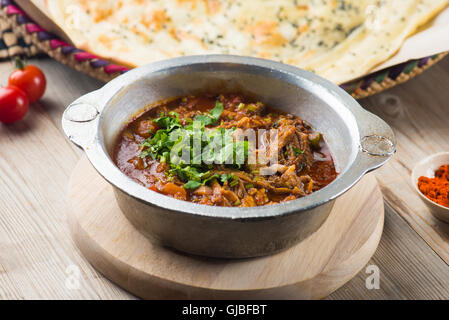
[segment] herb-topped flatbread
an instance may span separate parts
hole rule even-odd
[[[406,37],[433,17],[449,4],[449,0],[256,0],[249,1],[233,0],[47,0],[47,5],[52,18],[71,38],[76,45],[106,58],[110,58],[131,66],[137,66],[156,61],[177,56],[215,53],[245,55],[271,59],[294,65],[314,72],[336,83],[341,83],[368,73],[371,69],[391,56],[399,49]]]

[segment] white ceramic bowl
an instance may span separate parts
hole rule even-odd
[[[423,176],[431,178],[435,176],[434,173],[440,166],[445,164],[449,164],[449,152],[442,152],[430,156],[424,159],[417,164],[414,168],[411,175],[412,183],[415,189],[418,193],[423,201],[429,208],[432,214],[437,218],[448,223],[449,223],[449,208],[438,204],[429,199],[419,190],[418,185],[418,181],[419,177]]]

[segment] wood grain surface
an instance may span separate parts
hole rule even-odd
[[[273,255],[250,259],[210,259],[192,256],[154,245],[134,228],[122,213],[115,199],[114,193],[111,185],[101,177],[84,155],[76,166],[70,179],[67,199],[68,205],[68,219],[74,240],[85,257],[103,274],[129,291],[143,298],[190,299],[313,299],[325,297],[348,281],[362,269],[374,253],[381,237],[384,220],[384,206],[381,192],[374,176],[369,174],[353,188],[337,200],[328,218],[318,231],[306,239],[289,249]]]
[[[134,299],[135,297],[108,281],[87,262],[75,245],[70,235],[65,214],[65,196],[70,175],[82,153],[65,139],[60,129],[60,118],[65,107],[79,96],[100,87],[101,83],[48,59],[31,61],[44,69],[48,80],[47,92],[42,101],[30,107],[30,112],[22,122],[14,125],[0,125],[0,299]],[[387,202],[384,232],[378,249],[368,265],[376,265],[380,271],[380,289],[368,290],[364,284],[369,274],[363,270],[352,280],[331,295],[328,299],[449,299],[449,267],[442,258],[448,261],[448,248],[449,226],[433,219],[409,184],[409,175],[412,165],[428,154],[449,149],[449,89],[449,59],[447,58],[419,77],[379,95],[362,101],[362,105],[389,121],[398,134],[398,152],[390,163],[375,173]],[[0,84],[5,84],[13,66],[8,61],[0,64]],[[70,284],[76,274],[75,270],[79,270],[79,288]]]
[[[376,172],[385,199],[390,206],[401,215],[420,236],[428,243],[445,262],[449,265],[449,225],[433,217],[428,208],[421,200],[411,184],[410,177],[413,167],[421,160],[429,155],[440,152],[449,151],[449,58],[445,60],[417,79],[397,88],[361,101],[364,107],[380,116],[394,128],[397,138],[397,153],[389,163]]]

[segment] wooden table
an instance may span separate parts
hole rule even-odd
[[[61,130],[60,120],[64,108],[77,97],[100,87],[101,83],[49,59],[31,61],[45,70],[48,81],[47,93],[40,103],[31,106],[29,113],[22,122],[10,126],[0,125],[0,299],[132,299],[136,298],[102,277],[83,257],[71,239],[65,216],[65,194],[70,174],[82,153],[65,139]],[[363,106],[382,117],[395,128],[398,140],[398,151],[393,160],[375,173],[386,199],[386,217],[384,231],[378,250],[368,265],[376,265],[380,271],[380,289],[366,289],[365,281],[370,274],[363,270],[351,281],[328,297],[328,299],[449,299],[449,225],[435,220],[414,192],[409,181],[410,171],[414,164],[428,154],[449,150],[449,57],[427,72],[403,85],[362,101]],[[5,84],[12,67],[10,63],[4,61],[0,66],[0,83]]]

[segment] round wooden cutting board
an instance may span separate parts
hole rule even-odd
[[[71,177],[68,194],[68,218],[74,239],[81,251],[94,267],[111,280],[137,296],[148,299],[313,299],[325,297],[351,279],[364,267],[376,250],[382,233],[384,218],[384,211],[382,195],[373,174],[366,176],[354,187],[336,201],[334,208],[327,220],[319,230],[295,246],[280,253],[266,257],[236,260],[214,259],[192,256],[161,247],[153,245],[130,224],[122,214],[116,203],[112,188],[92,167],[85,156],[77,165]]]

